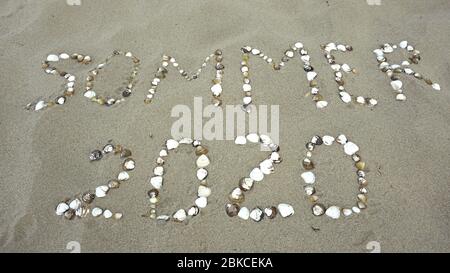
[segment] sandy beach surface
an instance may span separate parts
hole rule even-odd
[[[83,252],[368,252],[367,243],[378,242],[382,252],[450,252],[450,110],[450,34],[450,2],[446,0],[414,1],[380,1],[381,5],[369,5],[364,0],[326,1],[82,1],[81,6],[70,6],[63,0],[42,1],[4,0],[0,2],[0,71],[1,79],[0,122],[1,155],[0,166],[0,252],[70,252],[65,248],[70,241],[79,242]],[[150,188],[147,179],[154,166],[154,162],[176,118],[170,116],[172,106],[182,104],[192,107],[194,95],[209,103],[213,69],[209,66],[199,80],[186,82],[172,69],[151,105],[144,105],[143,100],[163,54],[171,54],[188,70],[195,70],[205,57],[219,47],[225,52],[224,104],[237,105],[241,102],[240,48],[245,45],[257,46],[278,60],[288,46],[299,40],[308,49],[317,72],[322,93],[330,103],[326,110],[317,110],[309,97],[304,96],[309,90],[300,60],[293,60],[281,71],[275,72],[260,60],[251,60],[252,77],[256,104],[280,105],[280,144],[283,163],[247,197],[246,206],[265,206],[284,202],[294,205],[295,216],[257,223],[230,218],[224,212],[228,192],[267,154],[249,146],[239,147],[231,141],[204,141],[210,150],[209,182],[213,191],[206,209],[186,225],[174,223],[159,224],[141,216],[149,209],[147,192]],[[360,215],[338,220],[313,216],[303,192],[300,175],[306,142],[315,134],[337,135],[342,132],[358,144],[369,167],[369,207]],[[62,199],[95,187],[108,180],[120,164],[118,158],[92,163],[88,160],[89,151],[103,146],[110,139],[130,148],[137,163],[131,179],[118,190],[96,204],[124,213],[124,219],[117,221],[91,217],[69,221],[55,215],[54,207]],[[101,107],[86,100],[82,95],[85,78],[89,69],[105,59],[115,49],[131,51],[143,61],[134,94],[124,103],[112,108]],[[413,68],[441,84],[442,91],[436,91],[422,82],[402,76],[407,102],[397,102],[385,74],[379,71],[372,50],[386,42],[397,43],[407,39],[421,51],[422,61]],[[326,204],[353,205],[357,188],[352,164],[337,146],[319,151],[315,156],[321,200]],[[62,64],[64,68],[78,76],[76,94],[63,106],[36,113],[24,110],[24,105],[38,97],[54,94],[63,82],[59,77],[46,75],[41,68],[41,62],[51,52],[76,52],[90,55],[95,59],[90,66]],[[168,212],[186,206],[194,200],[196,189],[192,150],[184,149],[169,159],[162,208]],[[332,73],[318,45],[334,41],[351,44],[354,48],[352,54],[339,54],[338,59],[357,67],[359,74],[345,78],[352,93],[376,97],[380,104],[373,109],[355,105],[345,105],[339,99]],[[118,87],[130,67],[124,60],[118,60],[96,80],[97,88],[105,93]],[[392,58],[400,61],[401,53]]]

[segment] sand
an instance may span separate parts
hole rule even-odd
[[[0,252],[70,252],[65,247],[70,240],[80,242],[82,252],[368,252],[366,245],[372,241],[379,242],[382,252],[448,252],[450,248],[450,203],[449,180],[450,138],[449,85],[450,4],[447,0],[421,1],[381,1],[382,6],[370,6],[364,1],[220,1],[82,1],[82,6],[68,6],[64,0],[44,1],[7,0],[0,2],[0,69],[2,90],[0,104],[1,129]],[[252,61],[253,85],[258,104],[280,104],[280,144],[284,161],[272,176],[264,180],[247,199],[248,206],[290,203],[296,208],[295,216],[257,223],[228,218],[224,211],[227,194],[265,153],[251,147],[238,147],[231,141],[204,141],[210,149],[211,164],[209,181],[213,190],[209,205],[202,214],[187,225],[171,223],[160,225],[140,216],[149,208],[146,193],[149,187],[146,181],[158,152],[176,119],[170,116],[171,107],[178,104],[193,106],[193,96],[203,97],[206,104],[210,99],[209,89],[212,70],[209,66],[201,80],[186,82],[172,70],[150,107],[142,102],[162,54],[172,54],[186,69],[195,70],[204,58],[218,47],[225,52],[224,104],[239,104],[241,100],[240,47],[248,44],[256,46],[278,59],[289,44],[301,40],[309,50],[324,95],[331,104],[326,110],[317,111],[309,98],[303,96],[309,90],[298,60],[291,61],[285,69],[276,73],[260,61]],[[334,221],[326,217],[314,217],[303,194],[300,176],[304,144],[312,135],[344,133],[361,147],[361,154],[369,165],[369,208],[357,217]],[[67,66],[81,79],[95,63],[103,60],[114,49],[130,50],[142,59],[142,68],[134,95],[125,104],[108,109],[90,103],[81,95],[84,81],[78,81],[75,95],[65,106],[38,113],[26,112],[22,106],[39,96],[50,95],[58,90],[61,80],[43,73],[39,63],[51,52],[65,51],[89,54],[95,58],[92,66]],[[91,163],[87,159],[90,151],[103,146],[110,139],[130,147],[138,164],[131,180],[98,204],[125,213],[121,222],[90,218],[66,221],[55,215],[54,206],[62,199],[96,186],[109,179],[119,163],[118,158]],[[422,61],[415,69],[441,84],[442,91],[435,91],[421,82],[412,79],[404,80],[408,100],[404,104],[395,100],[385,75],[377,70],[372,50],[384,42],[398,42],[405,38],[422,51]],[[356,190],[351,164],[337,147],[319,150],[316,157],[318,184],[324,203],[353,204]],[[356,77],[347,77],[348,87],[353,93],[373,96],[380,101],[375,110],[343,105],[337,96],[331,70],[325,62],[318,45],[332,41],[341,41],[353,45],[354,53],[338,56],[361,71]],[[171,211],[193,202],[195,189],[192,151],[180,150],[169,162],[163,209]],[[125,62],[120,61],[98,79],[98,88],[104,90],[116,88],[127,69]]]

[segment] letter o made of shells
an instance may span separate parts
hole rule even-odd
[[[306,170],[300,175],[305,184],[304,191],[308,198],[312,204],[312,213],[316,216],[326,215],[333,219],[338,219],[342,216],[349,217],[353,214],[358,214],[367,207],[367,183],[365,171],[366,169],[366,164],[357,153],[359,151],[359,147],[354,143],[348,140],[346,136],[341,134],[335,138],[329,135],[319,136],[317,135],[312,137],[311,141],[306,144],[307,151],[306,156],[302,162],[303,168]],[[334,205],[327,206],[319,202],[319,195],[316,190],[316,176],[313,170],[315,169],[315,165],[312,159],[313,154],[318,146],[329,146],[336,142],[343,146],[344,153],[352,159],[356,169],[355,173],[357,177],[358,188],[358,192],[355,204],[352,206],[345,207]]]
[[[207,147],[201,145],[200,141],[184,138],[178,141],[173,139],[168,139],[165,144],[165,146],[159,153],[159,155],[156,160],[156,166],[153,170],[153,173],[149,179],[152,189],[147,192],[150,204],[150,209],[146,215],[144,216],[161,221],[168,221],[171,219],[175,222],[186,222],[191,218],[199,214],[201,209],[204,209],[208,203],[208,198],[211,194],[211,190],[208,186],[207,181],[208,172],[206,168],[210,163],[210,161],[207,155],[208,151]],[[173,151],[179,148],[179,146],[190,146],[194,148],[197,158],[195,163],[197,168],[196,175],[200,183],[197,192],[197,197],[191,206],[187,208],[181,208],[170,214],[160,213],[158,207],[161,199],[160,192],[163,186],[165,170],[164,164],[169,154]]]
[[[341,52],[348,52],[353,51],[353,47],[350,45],[346,45],[332,42],[321,46],[324,51],[324,55],[328,63],[333,71],[335,81],[338,85],[338,89],[339,95],[342,101],[347,104],[351,102],[362,105],[366,105],[372,107],[378,104],[377,100],[373,98],[366,98],[362,96],[354,96],[349,93],[345,87],[344,74],[352,73],[355,74],[357,73],[356,69],[351,67],[345,63],[340,63],[336,62],[334,54],[332,55],[334,51]]]
[[[135,83],[135,79],[138,73],[140,64],[140,60],[136,57],[130,52],[126,52],[115,50],[111,55],[107,57],[104,63],[100,63],[97,67],[89,72],[86,80],[84,96],[90,100],[90,101],[95,102],[100,105],[111,106],[118,103],[122,102],[131,95]],[[111,63],[111,59],[118,56],[123,56],[131,60],[133,64],[132,72],[130,74],[126,79],[125,86],[119,88],[120,95],[110,95],[102,96],[98,94],[98,90],[95,89],[94,86],[95,79],[101,70],[103,70],[107,65]]]
[[[83,218],[90,215],[94,217],[102,216],[107,219],[111,218],[118,220],[122,218],[123,214],[119,212],[113,213],[110,209],[94,206],[95,200],[106,197],[110,192],[116,190],[126,181],[130,178],[129,172],[134,170],[135,166],[135,162],[131,157],[132,154],[130,150],[119,144],[115,145],[108,143],[100,150],[95,150],[90,153],[89,159],[92,163],[100,160],[107,156],[116,155],[122,159],[121,168],[116,177],[107,181],[93,190],[89,190],[77,195],[72,198],[67,198],[56,206],[56,214],[66,219],[71,220],[77,218]]]
[[[412,77],[418,80],[423,81],[434,89],[439,91],[441,88],[439,84],[412,69],[410,66],[412,64],[418,64],[421,59],[420,52],[413,47],[408,41],[404,40],[397,45],[396,44],[392,45],[387,43],[376,49],[372,52],[375,54],[378,64],[378,68],[385,73],[390,80],[390,84],[393,90],[397,101],[406,101],[406,96],[403,91],[403,83],[400,79],[400,75],[403,73]],[[402,49],[406,51],[408,55],[408,59],[401,62],[401,64],[391,64],[385,56],[395,51],[397,49]]]
[[[297,52],[303,64],[303,69],[306,73],[308,82],[311,89],[310,94],[312,95],[312,99],[318,109],[326,107],[328,104],[319,93],[319,89],[316,77],[317,77],[317,73],[315,72],[310,60],[310,56],[301,42],[296,42],[296,43],[286,50],[285,50],[280,62],[276,63],[274,60],[259,49],[249,46],[245,46],[241,48],[242,53],[241,70],[243,81],[242,89],[244,95],[242,104],[242,108],[245,112],[250,113],[252,109],[251,105],[253,104],[254,100],[253,91],[254,91],[251,84],[249,68],[249,62],[250,56],[258,57],[271,66],[274,71],[278,71],[285,67],[289,60],[293,59]]]
[[[57,105],[62,105],[66,103],[68,97],[71,97],[74,93],[76,79],[75,75],[69,73],[52,65],[61,61],[70,59],[82,64],[89,64],[91,61],[91,57],[86,55],[77,54],[77,53],[69,55],[68,53],[60,53],[58,54],[49,54],[46,59],[42,64],[42,68],[43,68],[46,74],[56,75],[61,77],[66,80],[62,93],[45,99],[39,98],[32,102],[26,105],[27,110],[37,111],[41,110]]]
[[[246,136],[238,136],[235,140],[235,144],[240,145],[244,145],[249,142],[250,143],[260,144],[270,149],[271,151],[268,157],[251,170],[249,176],[241,178],[239,181],[238,186],[231,191],[228,196],[230,203],[226,204],[225,209],[228,216],[233,217],[237,216],[239,218],[245,220],[251,219],[256,222],[260,222],[263,218],[272,219],[279,215],[284,218],[294,214],[294,210],[292,206],[285,203],[281,203],[276,206],[269,206],[264,208],[258,207],[251,209],[243,206],[245,199],[245,194],[251,191],[255,184],[261,183],[265,176],[272,174],[274,171],[274,166],[282,162],[279,152],[280,148],[277,144],[273,143],[270,137],[266,135],[260,135],[255,133],[251,133]]]
[[[222,80],[224,73],[225,68],[223,64],[223,54],[222,50],[218,49],[215,52],[207,56],[204,60],[200,68],[198,68],[196,72],[191,73],[182,68],[174,57],[167,55],[163,55],[161,62],[161,64],[158,68],[151,83],[151,87],[149,88],[148,93],[144,101],[145,104],[150,104],[152,101],[162,80],[165,79],[168,73],[168,68],[171,66],[178,71],[181,76],[188,81],[198,79],[203,69],[212,61],[214,61],[215,77],[212,81],[212,85],[210,89],[212,93],[212,104],[215,106],[220,106],[222,103],[221,95],[222,91]]]

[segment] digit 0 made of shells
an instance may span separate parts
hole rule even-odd
[[[119,212],[114,213],[110,210],[102,207],[94,206],[94,201],[98,198],[103,198],[112,191],[116,190],[126,181],[130,178],[129,172],[135,169],[135,162],[131,157],[132,154],[130,150],[119,144],[115,145],[108,143],[100,150],[95,150],[90,153],[89,160],[92,162],[98,161],[110,154],[117,155],[122,159],[121,170],[114,179],[109,180],[104,184],[97,187],[93,190],[86,191],[71,198],[67,198],[56,206],[56,214],[70,220],[77,218],[83,218],[89,215],[96,217],[102,216],[107,219],[112,218],[118,220],[122,218],[123,214]]]
[[[168,139],[165,143],[164,148],[160,150],[159,155],[156,160],[156,166],[153,170],[153,175],[149,178],[149,182],[152,188],[147,192],[150,204],[150,210],[143,216],[165,222],[171,219],[176,222],[183,222],[187,223],[189,219],[194,217],[200,213],[200,211],[206,207],[208,203],[208,198],[211,194],[211,189],[207,184],[208,171],[206,168],[210,163],[208,155],[208,149],[206,146],[202,145],[200,141],[187,138],[184,138],[178,141],[173,139]],[[197,197],[191,206],[185,209],[183,208],[177,210],[171,214],[160,213],[158,207],[162,199],[160,192],[164,183],[164,175],[166,171],[164,165],[169,153],[179,148],[180,145],[185,146],[191,146],[195,151],[197,158],[195,163],[197,168],[196,173],[197,178],[200,183],[197,190]]]
[[[335,138],[329,135],[319,136],[317,135],[312,137],[311,141],[306,144],[307,151],[306,156],[302,161],[302,165],[305,170],[301,175],[301,177],[306,185],[304,188],[305,193],[312,204],[312,213],[316,216],[326,215],[333,219],[337,219],[341,217],[341,215],[348,217],[354,214],[358,214],[367,207],[367,203],[368,199],[367,194],[368,193],[366,175],[366,164],[357,153],[359,151],[359,147],[354,143],[348,140],[345,135],[341,134]],[[315,186],[316,182],[316,176],[313,171],[316,167],[316,165],[312,159],[313,153],[318,146],[329,146],[336,142],[341,144],[345,154],[353,160],[355,168],[356,168],[355,173],[357,177],[358,192],[355,205],[346,207],[334,205],[327,206],[319,202],[319,195]],[[339,185],[339,183],[334,183],[335,185]]]
[[[37,111],[41,110],[57,105],[61,105],[65,104],[68,98],[74,94],[76,78],[75,75],[69,73],[54,66],[57,63],[63,60],[67,60],[69,59],[74,60],[78,63],[87,65],[92,61],[91,57],[86,55],[76,54],[60,53],[58,54],[49,54],[46,59],[42,64],[42,68],[43,68],[46,74],[58,75],[66,80],[66,82],[64,85],[62,93],[57,95],[51,96],[47,99],[39,98],[32,102],[26,105],[27,110]]]
[[[216,106],[220,106],[222,104],[222,100],[221,96],[222,92],[222,80],[224,73],[225,68],[223,64],[223,54],[222,50],[218,49],[215,52],[206,57],[200,68],[194,73],[190,73],[181,67],[175,58],[171,56],[167,55],[163,55],[160,67],[157,70],[151,83],[151,86],[146,97],[144,101],[147,105],[151,103],[157,91],[157,89],[162,80],[165,79],[168,73],[168,69],[170,65],[176,69],[182,77],[188,81],[198,79],[203,69],[212,61],[214,61],[215,77],[212,81],[212,85],[210,89],[212,93],[212,104]]]
[[[357,70],[351,67],[345,63],[340,63],[336,62],[334,54],[332,55],[334,51],[341,52],[348,52],[353,51],[353,47],[350,45],[346,45],[332,42],[325,45],[321,45],[322,50],[326,53],[324,55],[327,61],[334,73],[336,84],[337,82],[339,95],[341,99],[344,103],[348,103],[353,102],[357,104],[364,105],[371,107],[376,106],[378,103],[376,99],[368,97],[366,98],[362,96],[354,96],[350,94],[344,86],[345,84],[343,73],[351,73],[356,74]]]
[[[279,71],[286,65],[288,61],[294,58],[296,53],[298,53],[303,64],[303,69],[306,73],[308,82],[311,89],[310,94],[312,95],[312,99],[318,109],[328,106],[328,102],[324,100],[321,94],[319,94],[319,89],[317,79],[316,80],[317,75],[310,61],[310,56],[301,42],[297,42],[288,49],[284,51],[284,55],[278,64],[274,60],[259,49],[248,46],[241,47],[242,54],[241,69],[243,80],[242,90],[244,94],[242,108],[247,113],[251,112],[252,107],[251,106],[254,101],[253,91],[250,78],[249,63],[250,56],[254,56],[258,57],[270,65],[274,71]]]
[[[284,218],[294,214],[294,210],[291,205],[284,203],[277,204],[279,206],[256,207],[251,210],[243,205],[245,198],[245,194],[249,192],[253,189],[254,185],[260,183],[268,175],[272,174],[275,170],[274,166],[282,162],[281,157],[279,153],[280,149],[278,145],[273,142],[269,136],[261,134],[251,133],[246,136],[237,136],[235,140],[235,144],[240,145],[244,145],[247,143],[251,143],[260,144],[264,147],[270,149],[270,153],[266,159],[262,161],[250,172],[249,176],[241,178],[239,181],[238,186],[231,191],[228,196],[230,203],[226,204],[225,209],[228,216],[233,217],[237,216],[241,219],[246,220],[251,219],[256,222],[260,222],[263,218],[272,219],[279,215]]]
[[[111,106],[118,103],[122,102],[128,97],[132,94],[132,90],[136,81],[136,77],[138,73],[140,65],[140,60],[136,57],[130,52],[125,52],[118,50],[114,50],[112,54],[106,58],[105,62],[101,63],[94,69],[89,72],[86,80],[84,96],[91,101],[96,103],[100,105]],[[99,92],[94,87],[95,79],[101,70],[102,70],[110,64],[112,59],[118,56],[123,56],[131,60],[133,64],[132,72],[130,74],[126,79],[126,86],[118,88],[117,93],[121,94],[109,95],[103,96],[98,94]]]
[[[420,51],[419,51],[412,45],[408,41],[404,40],[397,44],[399,45],[386,43],[373,51],[376,57],[378,63],[378,67],[381,71],[385,73],[390,80],[390,84],[393,90],[397,101],[406,101],[406,96],[403,91],[403,83],[400,79],[400,75],[404,73],[405,74],[415,78],[415,79],[423,81],[430,86],[435,90],[439,91],[441,88],[439,84],[412,69],[410,66],[412,62],[412,64],[418,64],[421,59]],[[385,56],[395,51],[397,49],[401,49],[405,50],[408,54],[408,60],[402,61],[400,65],[398,64],[390,64]]]

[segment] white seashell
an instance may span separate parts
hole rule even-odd
[[[303,55],[300,57],[303,62],[309,62],[310,60],[310,56],[308,55]]]
[[[328,146],[333,144],[333,143],[335,139],[334,137],[327,135],[326,135],[322,137],[323,143]]]
[[[160,157],[164,157],[168,155],[167,151],[168,150],[162,149],[159,154]]]
[[[199,211],[199,208],[195,206],[191,206],[193,207],[189,208],[187,214],[190,216],[194,216],[198,215]]]
[[[325,51],[330,52],[333,50],[337,50],[336,44],[334,43],[330,43],[325,46]]]
[[[346,52],[346,48],[345,45],[340,44],[336,46],[338,47],[337,48],[339,51]]]
[[[184,138],[180,140],[179,143],[182,144],[192,144],[193,142],[193,140],[189,138]]]
[[[411,64],[409,62],[405,60],[406,61],[404,61],[400,64],[403,66],[408,66]]]
[[[247,84],[243,84],[243,91],[246,92],[251,91],[252,88],[251,85],[246,83]]]
[[[409,45],[406,47],[407,51],[413,51],[414,49],[414,47],[410,45]]]
[[[360,96],[359,96],[356,98],[356,102],[360,104],[365,104],[365,102],[366,102],[364,97]]]
[[[166,144],[167,150],[171,150],[175,149],[179,146],[179,142],[175,140],[172,139],[168,139],[166,142]]]
[[[352,210],[350,209],[343,209],[342,211],[344,216],[350,216],[352,214]]]
[[[205,208],[207,204],[207,198],[205,197],[200,197],[195,200],[195,204],[200,208]]]
[[[383,52],[388,53],[392,53],[394,50],[391,45],[387,44],[385,44],[383,48]]]
[[[128,180],[130,176],[129,175],[126,171],[123,171],[119,173],[118,176],[118,180],[120,181],[124,181]]]
[[[250,212],[248,208],[246,207],[241,207],[238,214],[238,217],[244,220],[248,220],[250,216]]]
[[[198,193],[197,193],[199,197],[206,197],[206,198],[210,196],[211,194],[211,189],[205,186],[201,185],[200,185],[198,189]]]
[[[372,52],[374,53],[378,56],[383,56],[384,54],[384,52],[380,49],[376,49]]]
[[[344,144],[344,152],[348,155],[352,155],[356,153],[358,150],[359,152],[359,148],[355,143],[348,141],[348,142]]]
[[[358,207],[354,206],[353,208],[352,206],[352,210],[354,213],[358,213],[357,214],[361,212],[361,211]]]
[[[281,216],[284,218],[288,217],[294,214],[294,210],[292,206],[288,204],[282,203],[278,205],[278,210]]]
[[[264,173],[258,168],[254,168],[250,173],[250,178],[253,180],[258,182],[263,180],[264,178]]]
[[[183,209],[182,209],[178,210],[178,211],[174,213],[172,217],[177,221],[182,222],[187,219],[186,211]]]
[[[208,173],[208,171],[206,169],[202,168],[201,168],[197,170],[197,176],[198,180],[202,181],[203,180],[207,177]]]
[[[106,196],[107,192],[109,191],[109,187],[105,185],[104,185],[97,187],[95,191],[95,193],[96,197],[97,197],[101,198]]]
[[[196,162],[198,168],[202,168],[207,167],[210,163],[210,162],[209,158],[205,155],[204,154],[200,156],[199,156]]]
[[[266,135],[262,134],[261,133],[260,138],[261,143],[265,144],[263,145],[268,145],[272,143],[272,141],[270,137]]]
[[[34,108],[35,111],[38,111],[46,107],[46,103],[44,101],[41,101],[37,102]]]
[[[163,177],[159,176],[155,176],[150,179],[150,181],[151,185],[155,188],[157,189],[161,189],[163,182]]]
[[[341,67],[343,71],[348,73],[351,72],[352,69],[351,68],[349,65],[344,63]]]
[[[91,212],[92,216],[97,217],[103,214],[103,210],[101,208],[97,207],[96,207],[94,208],[93,208]]]
[[[63,215],[70,207],[66,203],[62,202],[63,203],[58,204],[56,210],[56,214],[59,216]]]
[[[306,186],[304,189],[306,195],[310,196],[315,193],[315,191],[314,187],[310,186]]]
[[[251,51],[252,54],[255,55],[259,55],[261,53],[259,49],[253,48]]]
[[[79,209],[81,205],[81,201],[78,199],[74,199],[74,200],[70,202],[69,207],[74,210],[75,210]]]
[[[316,108],[320,109],[325,108],[328,104],[328,102],[326,101],[317,101],[316,104]]]
[[[160,215],[155,219],[162,221],[168,221],[170,218],[170,216],[168,215]]]
[[[123,214],[121,213],[115,213],[114,215],[114,219],[119,220],[123,217]]]
[[[107,219],[111,218],[113,215],[113,213],[109,210],[108,209],[103,212],[103,216]]]
[[[306,184],[313,184],[315,181],[315,174],[313,172],[309,171],[308,172],[304,172],[301,174],[301,178],[303,179]]]
[[[409,68],[405,68],[404,71],[406,74],[411,75],[415,73],[412,69]]]
[[[391,81],[391,83],[390,83],[392,88],[396,91],[402,88],[402,81],[398,80],[393,80],[395,81]]]
[[[263,174],[267,175],[273,173],[274,169],[273,163],[272,160],[268,159],[266,159],[260,163],[260,170],[261,170]]]
[[[61,53],[59,56],[60,59],[64,59],[65,60],[70,58],[70,56],[66,53]]]
[[[338,72],[340,69],[342,67],[338,64],[332,64],[331,67],[334,71]]]
[[[278,152],[272,152],[270,156],[270,161],[271,159],[274,163],[278,163],[279,162],[281,157],[280,156]]]
[[[326,215],[333,219],[338,219],[340,216],[340,212],[341,214],[340,208],[336,206],[330,206],[325,212]]]
[[[219,96],[222,92],[222,88],[221,84],[214,84],[211,88],[211,90],[214,95],[215,96]]]
[[[310,81],[311,81],[316,78],[317,74],[316,72],[312,71],[308,72],[307,73],[307,80]]]
[[[202,144],[201,143],[199,140],[194,140],[192,144],[195,148],[196,147]]]
[[[258,134],[254,133],[251,133],[246,136],[247,140],[253,143],[258,143],[260,140],[260,138]]]
[[[342,101],[345,103],[347,103],[351,102],[352,98],[351,98],[350,94],[344,91],[343,91],[339,93],[340,96]]]
[[[85,97],[91,99],[95,97],[96,95],[96,93],[94,91],[90,90],[89,90],[85,92],[84,95]]]
[[[399,101],[405,101],[406,100],[406,96],[403,94],[397,94],[396,96],[396,100]]]
[[[347,137],[345,135],[341,134],[342,135],[339,135],[336,139],[337,142],[341,144],[345,144],[347,141]]]
[[[408,44],[409,43],[405,40],[406,41],[401,41],[399,44],[400,48],[405,49],[407,48]]]
[[[437,83],[433,83],[432,86],[432,88],[439,91],[440,89],[441,91],[440,85]]]
[[[296,42],[294,45],[297,49],[302,49],[304,45],[300,42]]]
[[[253,209],[250,213],[250,215],[249,215],[251,219],[257,222],[261,221],[263,216],[263,211],[261,209],[257,208]]]
[[[123,167],[127,170],[133,170],[135,167],[135,161],[131,160],[126,160],[123,165]]]
[[[51,62],[55,62],[59,61],[59,57],[58,56],[54,54],[51,54],[47,56],[47,61]]]
[[[245,145],[247,141],[246,137],[242,136],[237,136],[235,140],[235,144],[240,145]]]
[[[294,52],[290,50],[289,50],[285,52],[285,55],[290,58],[294,57]]]
[[[369,104],[372,106],[376,106],[378,103],[376,99],[371,98],[370,100],[369,98]]]
[[[248,96],[245,96],[243,99],[243,104],[246,105],[250,104],[252,101],[252,97]]]

